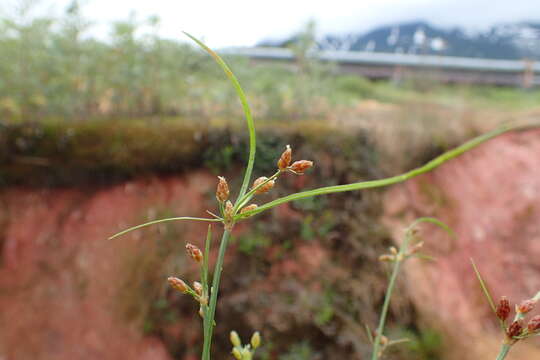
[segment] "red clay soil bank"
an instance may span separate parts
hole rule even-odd
[[[126,320],[125,309],[130,306],[123,293],[142,285],[128,276],[125,266],[130,264],[126,259],[136,259],[141,253],[154,251],[152,239],[141,238],[160,229],[137,233],[110,241],[106,237],[125,227],[163,215],[162,209],[179,214],[203,215],[206,191],[214,186],[215,177],[205,173],[195,173],[187,177],[133,181],[100,191],[8,189],[0,195],[2,202],[2,224],[0,278],[0,360],[49,359],[62,360],[85,359],[165,360],[170,358],[163,344],[157,339],[143,336],[138,319]],[[197,224],[177,225],[198,244],[204,237],[206,226]],[[166,285],[165,274],[158,274],[156,281]],[[135,263],[132,270],[136,272],[140,265]],[[149,213],[140,214],[142,208]],[[182,336],[189,339],[190,333]]]
[[[502,336],[492,313],[482,294],[470,263],[470,258],[474,259],[496,299],[505,294],[512,303],[531,297],[540,289],[540,130],[529,131],[505,134],[444,165],[431,173],[395,187],[386,193],[385,205],[386,223],[392,230],[397,241],[402,234],[402,229],[415,218],[421,216],[434,216],[451,226],[458,236],[453,240],[442,231],[426,225],[422,233],[426,245],[425,252],[436,257],[437,262],[410,261],[406,266],[405,277],[410,294],[428,325],[446,331],[455,351],[449,352],[449,358],[464,359],[495,359]],[[540,359],[539,340],[516,344],[508,359]],[[540,304],[531,314],[540,314]]]

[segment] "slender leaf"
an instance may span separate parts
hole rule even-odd
[[[503,126],[485,134],[479,136],[467,142],[456,148],[446,152],[422,166],[400,175],[378,180],[374,180],[349,184],[324,187],[297,193],[276,199],[260,206],[257,209],[244,213],[244,215],[254,215],[279,205],[293,201],[321,195],[372,188],[381,187],[400,183],[429,171],[475,147],[499,135],[509,131],[538,125],[527,124],[526,126]]]
[[[109,240],[123,235],[129,232],[148,226],[160,223],[173,221],[188,220],[196,221],[217,222],[221,222],[221,219],[200,218],[194,217],[171,217],[173,218],[168,218],[156,220],[141,224],[127,229],[117,233],[108,238]]]
[[[418,224],[423,223],[425,222],[434,224],[440,227],[448,233],[451,237],[456,238],[456,236],[453,230],[447,225],[441,221],[435,218],[429,217],[423,217],[416,219],[408,228],[406,232],[411,233]]]
[[[476,275],[481,286],[483,292],[488,302],[494,313],[496,313],[496,307],[488,289],[473,259],[471,258],[470,260]]]
[[[183,33],[194,41],[202,48],[211,55],[220,66],[227,76],[233,85],[236,91],[243,108],[249,132],[249,157],[243,181],[238,198],[239,199],[243,197],[250,182],[252,172],[254,164],[256,147],[256,136],[254,122],[251,113],[251,111],[244,92],[239,82],[234,74],[229,67],[219,55],[194,36],[186,32]]]

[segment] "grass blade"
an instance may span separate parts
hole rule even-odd
[[[425,222],[434,224],[440,227],[448,233],[452,238],[456,238],[456,236],[453,230],[447,225],[441,221],[435,218],[429,217],[420,217],[422,218],[417,218],[407,229],[407,233],[411,233],[418,224],[423,223]]]
[[[490,306],[495,314],[496,314],[496,308],[492,298],[486,285],[480,274],[480,273],[473,259],[471,258],[470,260],[476,275],[481,286],[483,292],[490,305]]]
[[[444,163],[485,142],[499,135],[509,131],[540,126],[540,124],[528,124],[524,126],[503,126],[485,134],[479,136],[451,150],[444,153],[422,166],[400,175],[378,180],[374,180],[343,185],[329,186],[297,193],[276,199],[260,206],[257,209],[244,213],[244,215],[254,215],[279,205],[293,201],[321,195],[372,188],[381,187],[400,183],[412,178],[430,171]]]
[[[108,238],[110,240],[123,235],[129,232],[148,226],[160,223],[174,221],[189,220],[196,221],[219,222],[223,221],[220,219],[200,218],[194,217],[171,217],[173,218],[168,218],[156,220],[141,224],[127,229],[117,233]]]
[[[256,136],[253,118],[252,119],[251,111],[244,92],[234,73],[219,55],[194,36],[186,32],[183,33],[194,41],[203,49],[213,57],[225,73],[233,85],[241,103],[245,116],[249,133],[249,157],[243,181],[238,198],[239,199],[243,197],[246,192],[249,185],[254,164],[256,147]]]

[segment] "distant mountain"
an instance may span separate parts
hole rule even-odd
[[[421,54],[502,59],[517,59],[528,58],[540,60],[540,22],[533,22],[495,25],[485,31],[479,32],[468,32],[459,28],[448,29],[434,26],[424,21],[419,21],[378,27],[366,33],[337,36],[333,35],[327,35],[317,41],[317,48],[324,50],[340,50]],[[267,41],[259,44],[269,46],[285,46],[295,41],[296,37],[281,41]]]

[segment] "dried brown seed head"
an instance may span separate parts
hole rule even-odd
[[[287,145],[285,150],[278,161],[277,165],[279,170],[284,171],[291,164],[292,156],[292,151],[290,147],[290,145]]]
[[[267,181],[268,179],[269,178],[263,176],[256,179],[253,184],[253,189],[259,187],[255,192],[256,194],[260,194],[265,193],[271,190],[275,184],[274,180]],[[261,184],[265,183],[264,184],[264,185]]]
[[[528,331],[531,332],[535,332],[539,330],[540,330],[540,315],[537,315],[530,319],[530,320],[528,323]]]
[[[240,213],[242,214],[243,213],[257,209],[258,205],[256,204],[251,204],[241,209]]]
[[[231,220],[233,216],[234,208],[234,207],[231,201],[227,201],[225,204],[224,214],[226,219],[227,220]]]
[[[197,247],[196,246],[189,243],[187,244],[186,245],[186,250],[189,256],[194,260],[200,263],[203,259],[203,255],[201,250]]]
[[[305,171],[313,166],[313,162],[308,160],[301,160],[295,162],[290,166],[290,170],[297,174],[303,174]]]
[[[516,312],[518,313],[525,314],[531,311],[534,307],[536,303],[536,301],[531,299],[527,299],[529,300],[524,300],[520,305],[516,305]]]
[[[518,321],[514,321],[508,328],[507,331],[507,335],[509,338],[513,338],[520,335],[523,329],[522,322],[521,320],[516,320]]]
[[[422,248],[425,242],[421,241],[410,247],[408,251],[408,255],[412,255],[420,251]]]
[[[187,293],[188,291],[188,287],[184,281],[178,278],[174,277],[168,277],[168,279],[167,279],[171,287],[183,293]]]
[[[506,297],[502,296],[496,308],[496,314],[499,319],[503,321],[505,321],[508,317],[511,311],[510,306],[510,304]]]
[[[216,197],[219,202],[224,202],[228,200],[230,192],[229,189],[228,184],[225,178],[220,176],[218,176],[219,181],[217,187],[216,193]]]
[[[203,288],[201,283],[200,282],[194,281],[193,284],[193,288],[195,291],[197,295],[202,296]]]

